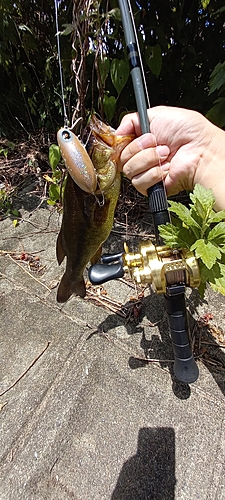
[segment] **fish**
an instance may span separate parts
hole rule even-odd
[[[56,253],[59,266],[66,256],[66,268],[59,285],[57,293],[57,302],[61,303],[65,302],[74,294],[83,298],[86,294],[86,288],[83,274],[88,263],[95,264],[101,256],[102,246],[110,234],[113,224],[115,211],[121,187],[121,174],[117,167],[117,161],[123,148],[132,140],[135,136],[117,136],[114,129],[103,122],[93,115],[89,124],[90,132],[86,149],[71,131],[73,143],[69,154],[61,140],[64,129],[58,132],[58,143],[68,171],[64,193],[62,222],[56,245]],[[83,177],[79,174],[82,169]],[[79,150],[78,156],[75,149]]]

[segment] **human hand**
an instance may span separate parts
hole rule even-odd
[[[217,199],[217,206],[225,209],[224,190],[221,194],[221,146],[225,151],[225,133],[210,122],[202,115],[194,111],[172,107],[160,106],[147,110],[150,123],[151,133],[142,135],[139,122],[138,113],[133,113],[125,116],[116,132],[118,135],[135,134],[136,138],[122,151],[120,159],[120,167],[133,184],[145,196],[148,188],[163,179],[168,196],[173,195],[183,190],[192,190],[196,183],[200,183],[207,188],[214,186],[214,193]]]

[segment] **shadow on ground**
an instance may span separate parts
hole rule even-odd
[[[141,500],[145,499],[158,500],[175,500],[175,433],[173,428],[157,427],[155,428],[141,428],[139,431],[137,447],[137,453],[125,462],[121,471],[115,488],[110,500]]]
[[[161,360],[159,363],[162,368],[168,368],[171,377],[172,389],[176,397],[180,399],[185,399],[189,398],[191,392],[190,385],[180,382],[174,374],[172,361],[174,358],[172,344],[169,332],[169,328],[164,303],[164,297],[153,294],[142,299],[140,312],[138,318],[134,318],[126,320],[116,314],[110,315],[102,322],[98,326],[98,332],[106,334],[115,328],[121,326],[125,326],[128,335],[141,334],[140,347],[144,357],[129,356],[129,365],[132,370],[144,368],[148,363],[147,358]],[[197,307],[202,301],[197,291],[193,289],[188,301],[191,305],[188,312],[188,319],[190,328],[190,332],[195,332],[191,336],[192,344],[194,336],[194,355],[196,359],[200,359],[212,375],[221,391],[225,396],[225,379],[224,375],[225,367],[225,353],[219,348],[220,344],[205,326],[203,339],[201,330],[193,315]],[[158,334],[153,333],[149,339],[146,335],[146,329],[142,322],[145,318],[148,322],[148,326],[158,327]],[[131,303],[124,304],[125,309],[130,309]],[[203,347],[200,345],[203,340]]]

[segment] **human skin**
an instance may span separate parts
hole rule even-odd
[[[151,133],[142,134],[137,113],[132,113],[125,116],[116,131],[117,135],[135,134],[136,138],[121,152],[119,167],[130,180],[137,190],[146,196],[148,188],[163,179],[168,196],[174,195],[183,190],[192,190],[197,183],[212,189],[216,199],[215,210],[225,209],[225,132],[213,124],[198,112],[181,108],[161,106],[148,109],[148,115]]]

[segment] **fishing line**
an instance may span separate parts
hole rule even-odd
[[[127,0],[130,15],[133,27],[135,37],[136,41],[137,48],[139,57],[141,70],[144,86],[146,97],[148,108],[150,108],[151,107],[150,100],[148,92],[146,79],[145,76],[143,64],[142,57],[140,49],[140,46],[138,38],[136,26],[133,13],[131,4],[130,0]]]
[[[142,54],[141,54],[137,31],[134,17],[130,0],[127,0],[127,3],[131,20],[137,48],[139,59],[140,64],[140,68],[142,76],[146,99],[148,108],[152,107],[151,106],[150,101],[145,74],[143,65]],[[161,170],[161,179],[165,196],[167,198],[166,188],[165,187],[165,183],[162,170],[162,166],[159,154],[158,157],[158,163]],[[169,212],[169,218],[171,222],[171,217]],[[150,130],[150,123],[149,125],[149,132]],[[156,145],[157,147],[157,143],[156,141]]]
[[[64,127],[67,127],[69,122],[66,110],[65,100],[64,93],[63,74],[62,67],[61,53],[60,46],[59,34],[58,17],[58,0],[54,0],[55,12],[56,32],[57,45],[57,49],[59,68],[60,81],[61,91],[61,97],[63,105],[64,123]]]

